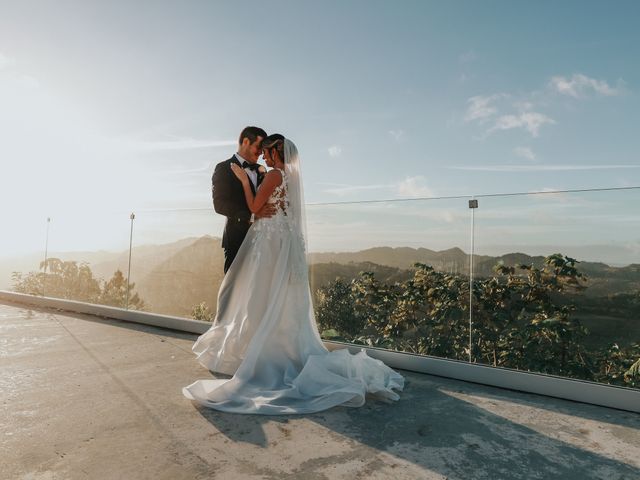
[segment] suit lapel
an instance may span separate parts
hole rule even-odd
[[[242,165],[235,154],[231,157],[230,162],[234,163],[240,166],[242,166]],[[259,186],[263,179],[264,175],[258,172],[257,177],[257,185]],[[256,195],[256,188],[251,180],[250,179],[249,183],[254,196]],[[234,174],[232,173],[233,177],[236,178]]]

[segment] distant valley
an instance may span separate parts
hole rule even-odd
[[[189,316],[194,305],[204,302],[215,312],[217,292],[223,277],[223,254],[218,237],[204,236],[183,239],[169,244],[138,246],[133,249],[131,279],[136,284],[136,290],[145,301],[147,310],[172,315]],[[310,271],[311,283],[314,290],[340,277],[348,281],[363,271],[373,271],[379,280],[389,283],[405,280],[411,276],[412,266],[418,262],[430,265],[438,270],[461,275],[469,275],[469,255],[459,248],[437,251],[421,248],[399,247],[377,247],[354,252],[327,252],[310,254]],[[585,262],[579,264],[579,270],[589,276],[589,287],[584,293],[589,296],[603,296],[615,293],[640,290],[640,265],[631,265],[624,267],[612,267],[603,263]],[[128,263],[128,251],[116,252],[79,252],[51,253],[52,257],[89,263],[95,277],[107,279],[119,268],[126,275]],[[530,256],[524,253],[510,253],[499,256],[476,255],[474,269],[477,276],[484,277],[492,275],[494,266],[500,262],[506,265],[525,264],[542,265],[544,256]],[[37,270],[41,258],[32,256],[2,261],[0,265],[0,287],[11,287],[11,271],[27,272]]]

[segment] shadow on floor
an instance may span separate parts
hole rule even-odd
[[[524,424],[516,423],[443,392],[435,382],[414,381],[409,383],[399,402],[388,404],[370,399],[364,407],[356,408],[337,407],[317,414],[297,416],[270,416],[230,414],[196,406],[202,416],[233,442],[247,443],[266,448],[270,445],[265,430],[266,425],[276,423],[281,431],[287,431],[287,425],[292,419],[304,418],[321,426],[342,440],[348,439],[355,447],[361,445],[373,450],[370,455],[385,452],[416,465],[430,472],[436,472],[450,479],[511,478],[556,478],[581,480],[590,478],[615,479],[640,479],[640,469],[568,443],[550,437]],[[353,460],[353,448],[345,453],[331,458],[331,462],[338,463]],[[579,417],[582,411],[567,413]],[[599,446],[591,444],[594,451]],[[415,374],[407,374],[410,380]]]

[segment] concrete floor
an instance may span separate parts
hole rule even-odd
[[[408,384],[399,402],[388,404],[371,401],[360,409],[338,408],[312,415],[275,417],[234,415],[196,407],[181,395],[181,387],[211,374],[197,364],[190,350],[194,335],[93,317],[0,304],[0,479],[356,479],[360,478],[429,479],[640,479],[640,417],[636,414],[406,372]]]

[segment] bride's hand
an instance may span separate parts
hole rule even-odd
[[[269,203],[265,203],[263,207],[257,212],[255,213],[255,217],[256,219],[265,218],[269,218],[274,216],[276,212],[276,208],[274,204]]]
[[[246,171],[238,165],[232,162],[231,167],[231,168],[236,177],[242,182],[248,181],[248,177]]]

